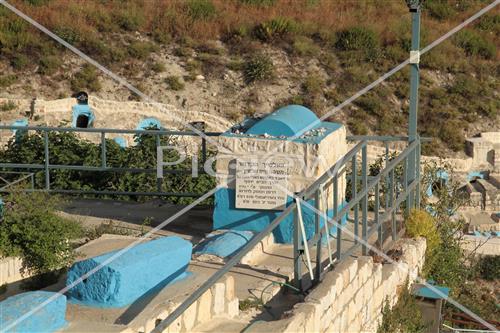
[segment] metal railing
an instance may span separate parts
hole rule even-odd
[[[369,176],[367,152],[367,140],[361,141],[311,185],[295,196],[294,201],[262,231],[257,234],[206,281],[183,302],[165,319],[159,323],[152,332],[158,333],[163,331],[181,315],[223,276],[236,266],[247,253],[269,234],[286,218],[292,213],[294,217],[294,236],[293,245],[294,284],[296,288],[303,291],[322,280],[322,276],[337,263],[361,250],[362,255],[368,254],[368,248],[373,245],[370,237],[377,234],[375,243],[379,242],[378,248],[383,249],[384,238],[390,229],[390,239],[396,240],[404,228],[397,220],[397,215],[412,209],[407,203],[403,208],[402,203],[408,202],[410,195],[414,195],[416,208],[420,205],[420,138],[416,139],[398,155],[392,159],[386,154],[384,168]],[[315,233],[308,240],[303,229],[302,209],[304,205],[315,211]],[[339,199],[342,195],[339,191],[339,180],[345,176],[350,182],[351,196],[344,207],[339,210]],[[325,202],[325,192],[328,186],[332,187],[333,215],[329,218]],[[408,159],[413,155],[418,159],[413,178],[409,174]],[[350,232],[353,240],[349,246],[345,246],[343,235]],[[348,223],[352,224],[353,231],[346,225],[342,225],[341,220],[345,215],[349,216]],[[323,237],[327,238],[327,258],[323,258]],[[315,268],[311,257],[311,247],[316,247]],[[329,240],[330,236],[335,237],[336,249],[334,253]],[[331,235],[331,228],[336,226],[336,235]],[[305,272],[301,266],[303,261],[307,263]],[[372,219],[367,213],[372,210]],[[358,167],[360,162],[361,168],[359,176]],[[314,200],[312,205],[308,203],[310,199]],[[390,227],[385,225],[388,220]],[[399,140],[394,138],[388,141]],[[306,283],[310,279],[311,283]]]
[[[31,191],[36,190],[41,190],[53,193],[92,195],[117,195],[140,196],[161,196],[184,197],[197,197],[203,195],[203,193],[190,193],[166,192],[162,190],[162,183],[160,179],[157,179],[157,184],[156,191],[124,191],[108,190],[58,189],[52,188],[51,183],[51,170],[91,171],[96,173],[96,178],[99,173],[109,172],[116,173],[133,173],[156,174],[157,168],[146,168],[114,167],[109,165],[108,161],[107,140],[107,134],[139,135],[150,135],[155,137],[156,141],[156,145],[155,150],[160,144],[162,137],[193,137],[193,140],[200,140],[199,151],[201,155],[201,166],[207,160],[207,146],[206,139],[200,137],[197,133],[190,131],[148,130],[130,130],[99,128],[71,128],[32,126],[26,127],[22,126],[0,125],[0,131],[11,131],[9,137],[16,138],[11,133],[16,131],[40,133],[43,138],[43,163],[6,163],[0,160],[0,170],[17,172],[24,170],[35,173],[43,172],[44,178],[43,188],[36,189],[33,181]],[[51,154],[49,133],[67,133],[94,134],[99,136],[98,144],[100,151],[100,166],[60,164],[53,164],[50,162]],[[164,169],[164,173],[169,174],[179,174],[190,175],[192,172],[192,167],[183,169]],[[221,133],[213,132],[203,132],[208,136],[217,136]],[[199,168],[198,173],[202,175],[206,171]],[[0,189],[0,191],[7,191],[7,189]],[[153,152],[156,156],[156,150]]]

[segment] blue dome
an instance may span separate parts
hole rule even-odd
[[[309,109],[303,106],[297,105],[290,105],[281,108],[262,119],[255,124],[246,131],[246,134],[257,135],[262,135],[266,133],[272,136],[285,136],[290,137],[296,135],[309,126],[316,125],[311,128],[319,126],[320,124],[318,117]]]

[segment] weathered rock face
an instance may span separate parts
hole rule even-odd
[[[54,332],[59,330],[66,325],[65,314],[66,316],[66,296],[53,292],[37,291],[19,294],[11,297],[0,303],[0,321],[2,329],[6,329],[5,332]],[[16,320],[23,318],[17,324]],[[24,319],[24,314],[29,314]],[[33,313],[29,312],[36,309]],[[13,325],[13,327],[8,326]]]
[[[179,237],[165,237],[134,246],[127,251],[113,251],[100,256],[81,261],[73,265],[67,275],[67,286],[76,285],[67,292],[70,299],[77,302],[92,306],[109,307],[121,307],[130,304],[148,292],[163,287],[169,283],[184,276],[191,257],[192,247],[191,243]],[[79,278],[91,275],[81,283],[77,284]]]

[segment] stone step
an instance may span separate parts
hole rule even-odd
[[[499,191],[500,189],[500,175],[494,175],[490,174],[488,180],[488,182],[498,189]]]
[[[215,318],[210,321],[203,324],[197,326],[193,328],[192,332],[241,332],[252,323],[248,322],[250,321],[222,318]]]

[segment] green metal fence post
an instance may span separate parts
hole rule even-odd
[[[380,182],[377,182],[376,186],[375,187],[375,203],[374,207],[375,221],[375,225],[379,224],[380,220],[379,221],[380,209]],[[378,228],[378,240],[380,248],[381,250],[383,247],[383,223],[380,223],[380,225]]]
[[[355,200],[357,196],[357,159],[355,154],[352,158],[352,170],[351,187],[352,189],[351,200]],[[356,244],[358,243],[359,231],[359,217],[358,219],[359,212],[359,208],[357,204],[354,208],[354,243]]]
[[[315,278],[315,282],[318,283],[321,277],[322,249],[322,241],[321,222],[321,218],[323,215],[323,210],[326,207],[322,207],[321,202],[323,194],[323,188],[321,184],[318,189],[315,193],[315,206],[316,210],[315,217],[315,234],[318,238],[316,245],[316,263]],[[327,223],[326,219],[323,223]],[[322,212],[320,213],[317,212]]]
[[[420,8],[421,0],[406,0],[412,19],[412,32],[410,58],[411,75],[410,82],[410,97],[409,120],[408,136],[409,144],[416,140],[417,140],[418,100],[419,76],[419,65],[420,33]],[[408,175],[409,173],[408,184],[414,181],[416,177],[417,160],[416,151],[410,154]],[[410,193],[408,205],[412,208],[414,205],[414,191]]]
[[[45,160],[44,164],[45,174],[45,186],[46,190],[50,190],[50,171],[49,164],[50,166],[49,157],[49,144],[48,133],[45,129],[44,134],[44,156]]]
[[[103,169],[107,167],[106,158],[106,142],[105,133],[103,130],[101,133],[101,166]]]
[[[362,238],[364,242],[362,245],[362,254],[367,255],[368,249],[366,245],[367,241],[368,241],[367,234],[368,205],[368,192],[364,196],[362,203]],[[368,182],[368,176],[367,153],[367,146],[365,145],[362,149],[362,189],[366,189]]]
[[[421,142],[420,138],[418,138],[419,142],[416,148],[417,154],[417,164],[416,175],[417,173],[416,179],[417,183],[415,193],[416,191],[416,197],[415,208],[419,209],[420,207],[420,195],[421,197],[420,188],[421,177],[420,173],[421,149]]]
[[[301,245],[300,247],[301,242],[299,225],[298,210],[296,207],[293,212],[293,252],[294,268],[293,285],[300,290],[302,290],[301,275]],[[300,203],[296,198],[295,201],[298,206]]]

